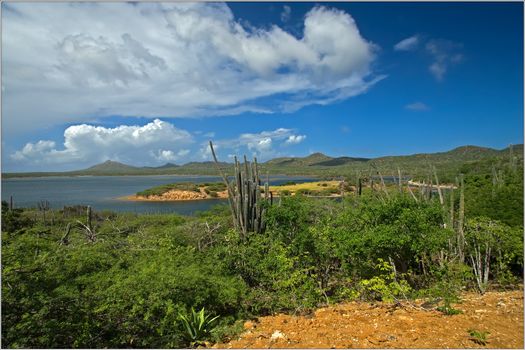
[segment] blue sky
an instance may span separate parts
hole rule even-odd
[[[512,143],[523,143],[523,3],[321,3],[132,4],[120,3],[64,4],[2,4],[2,171],[73,170],[111,159],[139,166],[207,160],[211,159],[205,143],[211,138],[217,146],[220,159],[227,160],[234,154],[257,155],[262,161],[279,156],[304,156],[317,151],[333,156],[372,157],[443,151],[469,144],[501,149]]]

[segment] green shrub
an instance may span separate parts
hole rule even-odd
[[[179,312],[179,317],[183,330],[183,337],[188,343],[192,347],[203,344],[204,341],[210,338],[212,331],[219,316],[212,317],[211,315],[206,313],[204,307],[197,313],[192,306],[191,311],[188,315]]]
[[[400,298],[407,298],[407,296],[412,291],[405,279],[398,280],[395,273],[395,268],[387,262],[379,258],[376,265],[376,268],[379,274],[369,279],[364,279],[359,282],[362,297],[363,297],[367,300],[379,300],[387,302],[392,302]]]

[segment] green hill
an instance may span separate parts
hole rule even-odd
[[[431,166],[435,166],[440,176],[449,181],[461,172],[470,171],[479,171],[485,173],[491,169],[493,165],[510,160],[510,155],[519,160],[523,159],[523,144],[512,145],[512,153],[510,147],[500,150],[469,145],[458,147],[447,152],[429,153],[422,153],[410,155],[380,157],[371,159],[354,157],[331,157],[321,153],[315,153],[305,157],[284,157],[276,158],[260,164],[261,173],[297,175],[316,175],[329,177],[354,174],[358,171],[364,173],[372,173],[380,170],[383,175],[397,175],[397,168],[401,169],[403,173],[415,176],[426,176]],[[4,177],[68,176],[91,175],[217,175],[216,167],[213,161],[197,162],[190,162],[183,165],[178,165],[170,163],[157,167],[136,167],[109,160],[82,170],[66,172],[14,173],[3,173]],[[230,174],[233,169],[233,163],[221,162],[220,167]]]
[[[94,173],[104,173],[117,172],[136,171],[140,169],[140,168],[128,165],[114,161],[108,160],[104,162],[82,170],[80,170],[81,172]]]

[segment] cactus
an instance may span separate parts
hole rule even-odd
[[[444,199],[443,194],[441,190],[437,173],[435,166],[432,166],[432,171],[433,171],[436,183],[436,185],[439,197],[440,204],[444,207]]]
[[[460,262],[464,262],[464,248],[465,244],[464,229],[465,204],[464,189],[464,175],[460,173],[459,180],[460,191],[459,214],[457,227],[458,237],[458,246],[459,258]]]
[[[266,203],[273,204],[273,195],[269,190],[269,176],[267,173],[267,181],[264,185],[264,197],[261,193],[261,184],[257,161],[255,157],[253,162],[249,163],[244,155],[244,165],[241,165],[236,156],[234,159],[234,177],[232,181],[229,181],[224,173],[220,168],[212,143],[210,140],[210,146],[213,158],[227,188],[228,192],[228,199],[234,224],[240,234],[242,239],[246,239],[248,232],[253,232],[260,233],[264,231],[266,226],[265,216],[266,210]]]
[[[400,193],[403,193],[402,186],[402,180],[401,171],[398,166],[397,170],[398,172],[398,188]]]

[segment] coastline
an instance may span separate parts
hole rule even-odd
[[[193,201],[198,200],[221,199],[228,199],[227,191],[217,192],[217,197],[213,197],[204,192],[201,188],[200,192],[187,191],[181,190],[174,190],[168,191],[160,195],[141,196],[136,194],[119,197],[117,199],[121,200],[130,201],[157,202],[176,201]]]

